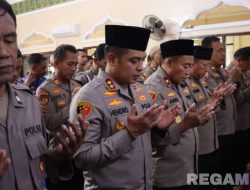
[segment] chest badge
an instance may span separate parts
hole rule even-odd
[[[116,123],[116,128],[117,130],[121,130],[125,128],[125,124],[122,122],[120,121]]]
[[[123,104],[123,102],[119,100],[115,100],[115,99],[112,101],[107,105],[112,106],[118,106]]]

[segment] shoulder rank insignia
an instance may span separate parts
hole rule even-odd
[[[92,111],[93,107],[92,109],[92,104],[90,102],[86,101],[79,101],[77,104],[77,114],[80,114],[84,116],[84,118],[86,118],[91,115]]]
[[[166,85],[169,85],[171,83],[169,79],[168,78],[164,78],[164,81]]]
[[[188,88],[187,87],[183,89],[184,94],[187,94],[185,95],[190,94],[190,92]]]
[[[47,103],[48,105],[49,99],[49,94],[44,92],[44,93],[39,94],[39,101],[46,105]]]
[[[116,128],[117,130],[121,130],[125,128],[125,124],[122,122],[120,121],[116,123]]]
[[[55,81],[54,79],[54,84],[56,85],[60,85],[60,81],[56,79]]]
[[[118,95],[117,94],[117,92],[107,91],[103,93],[105,94],[104,95],[109,97],[114,96]]]
[[[149,91],[149,93],[153,101],[155,101],[157,97],[157,93],[154,91]]]
[[[197,86],[198,85],[194,82],[191,82],[191,88],[196,88]]]
[[[123,102],[119,100],[115,100],[115,99],[112,101],[107,105],[112,106],[118,106],[123,104]]]
[[[147,97],[146,96],[142,94],[143,95],[139,95],[138,98],[140,101],[146,101],[147,99]]]
[[[169,92],[167,95],[168,97],[172,97],[176,95],[175,94],[173,91]]]
[[[111,89],[115,89],[116,88],[111,79],[106,79],[106,81],[105,82],[107,86]]]

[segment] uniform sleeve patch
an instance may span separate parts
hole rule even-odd
[[[92,104],[90,102],[86,101],[79,101],[77,104],[77,114],[80,114],[86,118],[91,115],[93,108]]]
[[[41,102],[44,104],[48,104],[49,100],[49,94],[47,93],[41,93],[39,96],[40,103]]]

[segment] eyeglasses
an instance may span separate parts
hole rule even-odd
[[[6,12],[7,11],[2,8],[0,8],[0,16],[6,15],[5,14]]]

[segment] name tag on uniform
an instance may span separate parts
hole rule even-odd
[[[110,110],[110,115],[111,117],[115,117],[123,115],[128,113],[129,111],[130,110],[126,107],[121,107],[119,108],[118,108]]]

